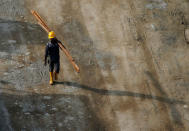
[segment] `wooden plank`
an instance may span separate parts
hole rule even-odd
[[[78,66],[75,62],[74,60],[68,51],[62,43],[58,43],[60,48],[61,48],[61,49],[65,54],[69,60],[70,62],[73,66],[77,73],[78,72],[79,73],[80,72],[80,68]],[[51,31],[50,29],[44,21],[37,12],[32,10],[31,12],[35,17],[37,20],[39,25],[48,33]],[[63,42],[64,44],[64,41]]]

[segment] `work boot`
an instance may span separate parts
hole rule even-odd
[[[53,72],[50,72],[50,79],[49,84],[52,85],[53,85]]]
[[[55,81],[56,80],[58,80],[58,73],[54,72]]]

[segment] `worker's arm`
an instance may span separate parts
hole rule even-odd
[[[47,62],[48,52],[48,45],[47,43],[45,50],[45,57],[44,64],[46,67]]]

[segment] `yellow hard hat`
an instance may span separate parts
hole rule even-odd
[[[51,39],[56,37],[56,36],[54,32],[55,31],[51,31],[50,33],[49,31],[48,38]]]

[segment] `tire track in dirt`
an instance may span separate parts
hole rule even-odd
[[[82,21],[82,25],[86,25],[84,27],[80,28],[80,33],[83,32],[83,37],[82,35],[81,43],[78,45],[77,43],[77,48],[82,49],[84,50],[80,52],[84,52],[87,54],[92,54],[89,58],[94,65],[88,64],[90,65],[86,65],[83,63],[81,63],[78,61],[83,69],[88,69],[93,68],[95,73],[95,75],[93,76],[84,71],[82,75],[81,74],[81,79],[82,83],[85,83],[91,87],[94,87],[98,89],[107,89],[107,85],[105,81],[106,81],[101,71],[109,67],[107,64],[104,68],[101,64],[102,61],[100,60],[107,57],[105,56],[109,56],[107,58],[110,59],[112,58],[112,55],[107,52],[103,52],[102,50],[96,49],[100,47],[95,47],[96,43],[95,44],[91,37],[90,39],[90,35],[87,29],[87,24],[85,20],[86,19],[82,19],[83,18],[85,14],[81,14],[81,12],[80,11],[80,15],[78,15],[83,17],[80,19]],[[99,94],[96,94],[92,93],[93,100],[92,100],[95,105],[100,112],[101,112],[98,116],[100,117],[98,118],[104,119],[104,122],[108,125],[112,125],[109,127],[107,127],[107,125],[105,130],[118,130],[116,125],[117,122],[114,116],[115,116],[114,110],[108,107],[111,106],[106,104],[112,103],[110,101],[110,100],[109,96],[103,96]],[[111,78],[111,83],[108,84],[114,83],[113,76],[109,70],[108,73],[109,78]],[[86,39],[86,37],[90,45],[89,44],[89,48],[83,45],[82,43],[87,42],[83,40],[82,39]],[[88,76],[90,75],[90,79],[95,81],[86,81],[86,77]],[[88,61],[87,58],[83,57],[83,62],[86,61],[84,62]],[[78,0],[78,4],[81,6],[82,5]],[[86,53],[85,49],[86,47],[88,51]],[[107,114],[106,112],[111,112],[111,114]],[[80,9],[81,10],[81,7],[79,7]],[[79,39],[75,38],[80,41]],[[81,45],[81,47],[78,46]],[[111,119],[111,121],[108,120]],[[80,58],[82,57],[81,55]],[[92,44],[92,48],[91,46]]]
[[[105,50],[112,52],[112,50],[111,49],[113,45],[111,41],[111,34],[110,36],[108,27],[110,27],[110,24],[108,24],[108,19],[109,16],[103,12],[99,13],[98,11],[102,9],[107,8],[105,4],[104,6],[106,7],[98,7],[94,5],[88,5],[90,9],[94,10],[93,14],[87,14],[87,7],[83,7],[83,15],[87,24],[87,28],[89,32],[90,30],[90,34],[92,34],[95,32],[101,34],[103,30],[103,34],[100,36],[99,37],[99,41],[101,40],[103,41],[103,45],[96,43],[94,44],[98,45],[98,48],[101,48],[100,47]],[[120,118],[115,114],[121,110],[122,110],[122,106],[125,102],[123,97],[119,97],[119,94],[117,97],[109,95],[109,108],[113,108],[112,109],[114,112],[115,117],[114,120],[114,122],[116,118],[117,123],[113,122],[115,126],[116,125],[119,126],[120,124],[118,119]],[[121,89],[123,83],[119,83],[118,79],[122,79],[124,78],[119,78],[119,76],[115,76],[119,73],[116,73],[116,71],[110,69],[108,72],[108,75],[110,79],[110,81],[105,80],[105,77],[104,80],[103,85],[107,88],[105,89],[116,88]],[[93,36],[93,40],[98,41],[95,39],[98,39],[98,34],[97,37]],[[91,18],[94,18],[93,22],[87,21]],[[133,102],[132,97],[131,97],[128,103],[131,103],[131,101]],[[100,68],[102,76],[104,77],[102,73],[104,69]],[[119,69],[123,69],[124,68],[118,67]],[[106,50],[106,46],[111,48],[108,48]],[[85,4],[81,3],[82,6],[85,6],[83,5]],[[94,28],[89,25],[95,26]],[[110,5],[111,7],[111,1],[110,3],[108,2]],[[116,14],[113,14],[113,16],[116,16]],[[119,58],[116,55],[117,59]],[[103,21],[106,19],[107,21]],[[135,105],[134,103],[131,104]],[[107,90],[106,90],[107,92],[109,91]],[[112,91],[110,90],[109,90],[110,92]],[[126,104],[125,104],[125,105],[129,106]],[[98,64],[98,59],[97,62]],[[122,73],[124,72],[123,70]],[[121,109],[120,108],[121,106]]]
[[[121,13],[119,7],[120,9],[120,3],[122,2],[113,0],[112,1],[106,2],[102,2],[103,4],[101,8],[102,12],[98,15],[100,18],[100,25],[104,32],[104,37],[105,41],[108,45],[108,51],[113,52],[112,54],[116,55],[117,57],[120,61],[119,69],[115,70],[110,70],[110,74],[109,74],[113,82],[111,85],[114,89],[120,90],[132,89],[132,88],[129,81],[128,83],[126,72],[127,69],[126,69],[125,65],[127,65],[127,58],[125,54],[126,53],[123,48],[125,46],[119,41],[121,41],[120,37],[122,37],[117,34],[118,32],[116,31],[120,29],[120,31],[123,35],[123,37],[126,32],[124,32],[121,28],[121,24],[120,15]],[[135,116],[134,111],[138,110],[137,102],[136,102],[134,97],[125,97],[128,95],[122,96],[122,97],[118,95],[117,97],[113,96],[110,95],[109,97],[111,105],[111,108],[114,110],[117,123],[120,128],[120,130],[123,130],[126,126],[128,130],[133,129],[129,127],[129,122],[128,125],[125,125],[126,121],[128,122],[127,117],[131,116],[133,117]],[[116,52],[115,50],[116,46],[120,48],[120,52]],[[106,85],[110,84],[106,81],[105,82],[105,86]],[[136,126],[132,128],[136,130]],[[111,27],[111,26],[115,26],[116,27]],[[121,74],[118,72],[121,71]],[[116,33],[112,33],[115,31]]]
[[[143,51],[145,59],[145,60],[147,64],[149,70],[147,71],[145,71],[146,76],[151,80],[152,84],[156,89],[157,90],[154,90],[158,96],[168,97],[166,92],[163,90],[161,85],[159,81],[159,77],[158,75],[153,61],[154,61],[151,53],[149,49],[148,48],[145,37],[146,36],[145,31],[145,30],[143,27],[143,23],[139,21],[134,21],[135,25],[135,27],[137,35],[138,36],[141,38],[140,41],[141,46],[144,52]],[[168,128],[172,128],[171,129],[174,127],[180,126],[180,129],[184,129],[180,114],[176,108],[173,104],[169,104],[167,105],[160,103],[158,103],[158,107],[162,107],[164,110],[162,113],[165,114],[161,116],[164,117],[168,123]],[[132,18],[135,19],[137,15],[137,11],[135,7],[134,1],[128,1],[128,2],[130,6],[130,13]],[[169,118],[169,111],[170,110],[171,115],[172,119],[171,121]],[[169,110],[167,108],[168,105],[169,109]],[[164,113],[163,113],[164,111],[166,112]],[[173,125],[176,124],[176,126]],[[172,122],[173,119],[173,124]]]

